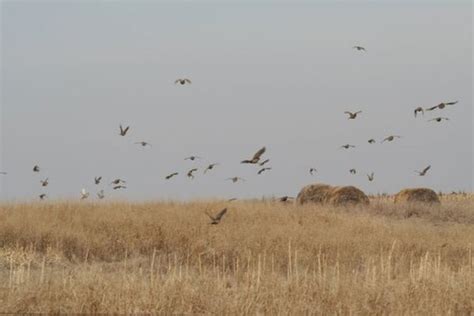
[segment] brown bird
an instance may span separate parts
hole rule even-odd
[[[270,170],[273,168],[269,167],[265,167],[261,169],[256,173],[259,175],[268,170]]]
[[[283,196],[279,198],[279,201],[282,202],[286,202],[292,199],[294,199],[294,197],[287,196]]]
[[[112,188],[115,190],[122,189],[126,189],[126,186],[122,185],[117,185]]]
[[[396,138],[401,138],[401,136],[395,135],[391,135],[387,137],[380,143],[386,142],[384,141],[388,141],[390,142],[394,140]]]
[[[347,145],[343,145],[339,148],[349,149],[350,148],[355,148],[355,146],[354,145],[346,144]]]
[[[418,107],[414,110],[414,114],[415,118],[417,117],[417,113],[421,112],[424,116],[424,111],[422,107]]]
[[[374,144],[376,142],[375,139],[369,139],[368,142],[370,144]]]
[[[197,168],[194,168],[190,169],[187,173],[187,177],[193,179],[194,179],[194,175],[193,173],[198,170]]]
[[[224,215],[227,211],[227,208],[222,209],[219,213],[214,216],[210,214],[206,211],[205,214],[211,219],[211,223],[209,224],[215,225],[219,224]]]
[[[351,169],[349,170],[351,174],[356,174],[356,169]]]
[[[145,141],[141,141],[139,142],[135,142],[135,144],[139,144],[143,147],[149,146],[151,147],[153,146],[149,143]]]
[[[228,178],[225,180],[230,180],[234,183],[235,183],[240,180],[242,181],[246,181],[246,180],[240,177],[230,177],[232,178]]]
[[[365,53],[366,49],[364,47],[360,46],[357,46],[357,45],[352,48],[355,49],[358,51],[364,51]]]
[[[43,193],[44,194],[40,194],[39,196],[40,200],[44,200],[47,196],[47,195]]]
[[[454,101],[450,102],[443,102],[437,105],[426,109],[427,111],[431,111],[437,109],[437,108],[439,109],[443,109],[448,105],[453,105],[458,103],[458,101]]]
[[[48,186],[49,182],[48,178],[47,178],[43,180],[40,180],[41,185],[44,187]]]
[[[124,180],[122,180],[118,178],[118,179],[113,180],[110,184],[110,185],[112,184],[117,185],[124,184],[127,182]]]
[[[119,135],[121,136],[125,136],[127,133],[130,127],[131,126],[128,126],[124,129],[122,125],[120,125],[119,128],[120,128],[120,132]]]
[[[245,163],[254,164],[258,163],[261,157],[265,152],[266,151],[266,147],[263,147],[257,151],[252,158],[253,159],[245,160],[241,161],[241,163]]]
[[[312,174],[317,173],[317,169],[312,167],[312,168],[309,169],[309,171],[310,175],[314,175]]]
[[[430,120],[428,120],[428,122],[432,121],[441,122],[443,120],[449,120],[449,118],[445,117],[437,117],[435,118],[434,118]]]
[[[259,163],[260,166],[263,166],[271,160],[269,159],[267,159]]]
[[[40,172],[40,167],[37,165],[36,164],[33,168],[33,172]]]
[[[429,165],[426,167],[421,171],[416,171],[416,170],[414,171],[420,175],[418,176],[425,176],[425,174],[426,174],[429,169],[430,171],[431,165]]]
[[[190,79],[184,78],[182,79],[177,79],[175,80],[175,84],[179,84],[178,83],[182,85],[189,84],[191,84],[192,83]]]
[[[211,163],[213,164],[209,164],[206,168],[203,173],[205,173],[210,170],[211,170],[216,166],[220,164],[218,163]]]
[[[193,161],[199,159],[201,159],[201,157],[192,155],[192,156],[187,157],[183,160],[189,160]]]
[[[173,172],[175,173],[172,173],[166,176],[165,179],[168,180],[173,177],[179,174],[178,172]]]
[[[370,173],[372,174],[367,174],[367,176],[369,181],[373,181],[374,179],[374,172]]]
[[[94,181],[96,185],[99,185],[102,179],[102,176],[98,176],[100,177],[94,177]]]
[[[348,111],[345,111],[344,113],[349,115],[348,119],[355,119],[359,113],[362,113],[362,111],[358,111],[353,113]]]

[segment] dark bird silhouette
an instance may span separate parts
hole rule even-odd
[[[232,178],[228,178],[225,180],[230,180],[234,183],[235,183],[240,180],[243,181],[244,181],[246,180],[240,177],[230,177]]]
[[[450,102],[443,102],[437,105],[426,109],[426,111],[432,111],[438,108],[439,109],[443,109],[447,106],[449,105],[453,105],[458,103],[458,101],[454,101]]]
[[[353,113],[354,112],[346,111],[344,113],[349,115],[348,119],[355,119],[359,113],[362,113],[362,111],[358,111]]]
[[[216,166],[220,164],[218,163],[211,163],[213,164],[209,164],[206,168],[203,173],[205,173],[210,170],[211,170]]]
[[[356,169],[351,169],[348,171],[352,174],[356,174]]]
[[[428,170],[430,170],[431,166],[432,165],[429,165],[426,167],[421,171],[416,171],[416,170],[414,171],[420,175],[418,176],[425,176]]]
[[[193,161],[199,159],[201,159],[201,157],[192,155],[192,156],[187,157],[183,160],[189,160]]]
[[[259,175],[268,170],[270,170],[273,168],[269,167],[265,167],[261,169],[256,173]]]
[[[175,80],[175,84],[179,84],[178,83],[182,85],[189,84],[191,84],[192,83],[190,79],[184,78],[182,79],[177,79]]]
[[[352,48],[355,49],[358,51],[364,51],[365,53],[366,49],[364,47],[360,46],[357,46],[357,45]]]
[[[418,107],[414,110],[414,114],[415,118],[417,117],[417,113],[421,112],[424,116],[424,111],[422,107]]]
[[[351,148],[355,148],[356,146],[348,144],[344,144],[346,145],[342,145],[340,148],[348,149]]]
[[[194,179],[194,175],[193,173],[198,170],[197,168],[194,168],[190,169],[187,173],[187,177],[193,179]]]
[[[179,174],[178,172],[173,172],[175,173],[172,173],[166,176],[165,179],[168,180],[173,177]]]
[[[449,118],[445,117],[438,117],[428,120],[428,122],[432,121],[441,122],[443,120],[449,120]]]
[[[310,175],[314,175],[314,173],[317,173],[317,169],[312,167],[312,168],[309,169],[309,171]]]
[[[387,137],[383,140],[382,139],[382,143],[386,141],[390,142],[394,140],[396,138],[401,138],[401,136],[395,135],[391,135]]]
[[[44,187],[48,186],[49,182],[48,178],[47,178],[43,180],[40,180],[41,185]]]
[[[43,193],[44,194],[40,194],[39,196],[40,200],[44,200],[47,196],[47,195]]]
[[[280,202],[287,202],[292,199],[294,199],[294,197],[287,196],[283,196],[278,199]]]
[[[227,208],[222,209],[220,212],[213,216],[207,212],[204,213],[211,219],[211,220],[210,224],[215,225],[219,224],[223,217],[226,213],[227,212]]]
[[[97,176],[99,177],[94,177],[94,183],[97,185],[99,185],[102,179],[102,176]]]
[[[124,189],[126,189],[126,186],[122,185],[117,185],[113,187],[113,190]]]
[[[269,159],[267,159],[259,163],[260,166],[263,166],[271,160]]]
[[[97,197],[100,199],[104,199],[105,197],[105,195],[104,190],[101,190],[97,193]]]
[[[368,142],[370,144],[374,144],[376,142],[375,139],[369,139]]]
[[[40,167],[37,165],[36,164],[33,168],[33,172],[40,172]]]
[[[367,176],[369,181],[373,181],[374,179],[374,172],[370,173],[372,174],[367,174]]]
[[[240,162],[242,163],[254,164],[258,163],[261,157],[265,152],[266,151],[266,147],[263,147],[257,151],[252,158],[253,159],[244,160]]]
[[[117,185],[125,184],[126,182],[127,181],[118,178],[118,179],[113,180],[110,184]]]
[[[124,129],[122,125],[119,126],[120,130],[119,135],[122,136],[126,136],[126,135],[129,130],[130,126],[128,126]]]
[[[149,146],[151,147],[153,146],[149,143],[145,141],[141,141],[139,142],[135,142],[135,144],[138,144],[142,146],[143,147]]]

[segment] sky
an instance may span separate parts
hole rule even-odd
[[[239,1],[116,2],[82,1],[59,2],[1,1],[1,153],[0,170],[9,174],[0,176],[0,196],[2,200],[35,200],[41,192],[51,199],[78,198],[83,187],[93,194],[103,188],[108,198],[139,200],[250,197],[296,195],[304,185],[320,182],[336,185],[354,185],[369,193],[395,193],[406,187],[430,187],[437,191],[473,190],[472,23],[472,3],[468,1],[297,1]],[[239,164],[264,145],[270,171],[257,176],[258,166]],[[414,118],[413,109],[456,100],[460,103]],[[127,190],[113,191],[109,184],[115,177],[127,180]],[[130,125],[130,132],[124,137],[118,136],[119,124]],[[348,120],[343,111],[363,111],[355,120]],[[221,164],[203,176],[203,167],[215,161]],[[192,85],[174,85],[176,78],[191,78]],[[414,171],[428,166],[432,166],[426,176],[420,177]],[[193,181],[184,174],[193,167],[199,168]],[[388,135],[403,136],[392,142],[379,143]],[[451,119],[440,123],[427,121],[439,115]],[[134,143],[142,140],[150,142],[154,147],[143,148]],[[234,176],[245,178],[245,182],[233,183],[225,179]],[[167,182],[163,177],[175,171],[181,174]],[[184,161],[188,155],[200,155],[202,160]],[[104,182],[97,186],[92,178],[102,175]],[[353,49],[354,44],[364,46],[368,51],[360,52]],[[344,150],[339,147],[347,143],[355,145],[354,149]],[[50,185],[41,188],[40,180],[48,177]],[[38,175],[31,170],[36,163],[42,168]],[[319,171],[313,177],[307,172],[312,166]],[[375,172],[375,181],[369,182],[366,175]],[[351,168],[358,170],[356,176],[349,173]],[[370,138],[376,139],[376,144],[367,144]]]

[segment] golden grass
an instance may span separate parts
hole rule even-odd
[[[429,315],[472,314],[474,304],[474,267],[473,263],[474,219],[474,197],[442,200],[442,204],[435,208],[419,205],[394,204],[390,199],[371,199],[371,205],[349,208],[315,205],[297,205],[272,202],[239,202],[207,201],[183,203],[171,202],[142,203],[108,202],[103,203],[57,202],[0,205],[0,312],[20,313],[35,312],[92,313],[235,314],[424,314]],[[230,209],[219,225],[209,225],[204,210],[216,211],[226,205]]]

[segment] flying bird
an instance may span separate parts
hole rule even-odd
[[[48,178],[47,178],[43,180],[40,180],[41,185],[44,187],[48,186],[49,182]]]
[[[89,191],[88,193],[84,187],[81,191],[81,200],[86,199],[89,197]]]
[[[96,185],[99,185],[102,179],[102,176],[98,176],[100,177],[94,177],[94,181]]]
[[[317,173],[317,169],[312,167],[312,168],[309,169],[309,171],[310,175],[314,175],[314,173]]]
[[[421,112],[424,116],[424,111],[422,107],[418,107],[414,110],[414,114],[415,118],[417,117],[417,113]]]
[[[183,79],[179,78],[181,79],[176,79],[175,82],[175,84],[179,84],[178,83],[182,85],[189,84],[191,84],[192,83],[190,79],[184,78]]]
[[[267,159],[259,163],[260,166],[263,166],[271,160],[269,159]]]
[[[149,143],[145,141],[141,141],[139,142],[135,142],[135,144],[138,144],[142,146],[143,147],[149,146],[151,147],[153,146]]]
[[[367,174],[367,176],[369,181],[373,181],[374,179],[374,172],[370,173],[372,174]]]
[[[193,173],[198,170],[197,168],[194,168],[190,169],[187,173],[187,177],[193,179],[194,179],[194,175]]]
[[[387,137],[383,140],[382,139],[382,143],[386,141],[392,142],[390,141],[392,141],[396,138],[401,138],[401,136],[395,135],[391,135]]]
[[[39,196],[40,200],[44,200],[47,196],[47,195],[43,193],[44,194],[40,194]]]
[[[230,180],[234,183],[235,183],[240,180],[243,181],[244,181],[246,180],[240,177],[230,177],[232,178],[228,178],[225,180]]]
[[[122,189],[126,189],[126,186],[124,185],[119,184],[119,185],[114,186],[113,189],[114,190]]]
[[[376,142],[375,139],[369,139],[368,142],[370,144],[374,144]]]
[[[356,174],[356,169],[351,169],[348,171],[352,174]]]
[[[366,49],[364,47],[360,46],[357,46],[357,45],[352,48],[355,49],[358,51],[364,51],[365,53]]]
[[[294,197],[287,196],[283,196],[279,198],[279,201],[282,202],[287,202],[292,199],[294,199]]]
[[[206,168],[203,173],[205,173],[210,170],[211,170],[216,166],[220,164],[218,163],[211,163],[213,164],[209,164]]]
[[[231,198],[226,201],[231,202],[237,200],[237,198]]]
[[[122,125],[120,125],[119,128],[120,128],[120,132],[119,135],[122,136],[126,136],[126,135],[129,130],[130,126],[128,126],[124,129]]]
[[[7,172],[0,172],[0,174],[5,175],[7,175]]]
[[[99,190],[101,191],[97,192],[97,197],[100,199],[104,199],[105,197],[104,190]]]
[[[257,151],[252,158],[253,159],[245,160],[241,161],[241,163],[255,164],[258,163],[261,157],[265,152],[266,151],[266,147],[263,147]]]
[[[359,113],[362,113],[362,111],[358,111],[353,113],[354,112],[346,111],[344,113],[349,115],[348,119],[355,119]]]
[[[175,173],[172,173],[166,176],[165,179],[168,180],[175,176],[179,174],[178,172],[173,172]]]
[[[416,171],[416,170],[414,171],[420,175],[418,176],[425,176],[428,170],[430,170],[431,166],[432,165],[429,165],[426,167],[421,171]]]
[[[40,172],[40,167],[37,165],[36,164],[33,168],[33,172]]]
[[[437,105],[426,109],[428,111],[432,111],[438,108],[439,109],[444,109],[445,107],[449,105],[453,105],[458,103],[458,101],[454,101],[450,102],[443,102]]]
[[[443,120],[449,120],[449,118],[445,117],[438,117],[428,120],[428,122],[432,121],[441,122]]]
[[[256,173],[259,175],[268,170],[270,170],[273,168],[269,167],[265,167],[261,169]]]
[[[201,159],[201,157],[192,155],[192,156],[187,157],[183,160],[189,160],[193,161],[197,159]]]
[[[343,144],[340,148],[348,149],[351,148],[355,148],[355,146],[354,145],[346,144],[344,146]]]
[[[110,185],[114,184],[115,185],[119,185],[127,183],[125,182],[127,181],[118,178],[118,179],[113,180],[110,184]]]
[[[215,225],[219,224],[221,220],[226,213],[227,212],[227,208],[222,209],[219,213],[214,216],[205,211],[205,214],[211,219],[211,223],[209,224]]]

